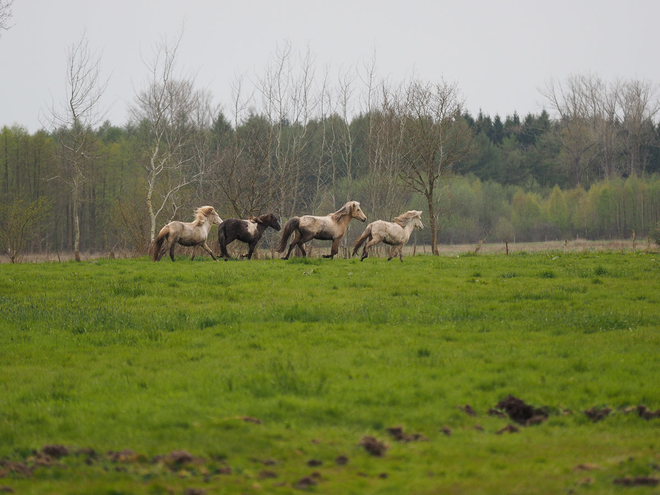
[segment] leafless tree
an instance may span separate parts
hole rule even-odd
[[[99,104],[107,86],[108,80],[101,77],[100,56],[91,51],[84,32],[81,39],[67,49],[66,97],[59,106],[51,105],[46,125],[51,128],[56,135],[60,146],[61,174],[50,179],[59,179],[70,188],[72,200],[74,235],[74,253],[76,261],[80,261],[80,206],[82,189],[90,177],[92,164],[95,158],[95,143],[93,131],[105,118],[106,110]]]
[[[12,17],[13,17],[12,6],[14,0],[0,0],[0,38],[2,35],[2,31],[7,31],[12,27],[10,24]]]
[[[414,80],[407,85],[400,101],[400,111],[403,121],[403,127],[400,177],[410,189],[423,195],[427,202],[433,254],[439,255],[437,244],[438,224],[436,205],[442,189],[442,183],[450,174],[454,165],[471,153],[472,133],[462,117],[463,104],[457,85],[445,82],[431,83]]]
[[[592,84],[591,75],[575,75],[569,77],[565,84],[550,81],[546,84],[546,88],[539,91],[548,101],[550,106],[559,116],[557,134],[562,147],[567,157],[569,171],[573,177],[575,184],[580,185],[586,178],[590,167],[598,153],[598,141],[593,124],[593,115],[589,95]]]
[[[310,140],[309,122],[318,101],[313,92],[314,66],[314,57],[308,49],[297,62],[290,43],[285,41],[284,46],[276,50],[271,63],[257,84],[257,90],[261,93],[265,115],[272,127],[272,160],[268,160],[267,164],[272,171],[274,193],[274,199],[280,212],[285,215],[291,215],[297,208],[297,204],[301,199],[301,187],[306,165],[303,161],[303,153]]]
[[[273,125],[263,116],[259,116],[252,108],[253,102],[253,94],[247,91],[244,76],[240,75],[233,80],[232,91],[231,122],[223,122],[223,141],[216,149],[214,159],[214,178],[219,187],[227,208],[238,218],[255,215],[273,207],[274,185],[274,170],[270,162],[274,139]]]
[[[627,167],[628,174],[643,173],[646,168],[648,157],[648,147],[644,145],[650,143],[657,146],[657,139],[654,132],[654,121],[660,111],[660,100],[658,96],[658,86],[648,81],[630,80],[623,85],[620,96],[623,118],[623,127],[625,131],[625,142],[628,160]]]
[[[135,96],[135,101],[131,111],[134,122],[143,132],[142,140],[145,154],[144,167],[146,174],[146,199],[150,220],[150,236],[152,243],[155,237],[158,217],[164,210],[169,209],[171,218],[175,216],[182,200],[181,195],[184,189],[197,181],[203,173],[203,169],[195,168],[199,163],[194,141],[197,122],[194,119],[201,114],[207,115],[205,108],[208,103],[208,92],[194,89],[195,78],[189,74],[177,73],[177,57],[183,33],[171,40],[164,37],[154,46],[152,58],[145,61],[148,77],[144,86]]]

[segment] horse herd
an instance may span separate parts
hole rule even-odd
[[[282,230],[277,217],[272,213],[246,219],[228,219],[223,221],[212,206],[204,206],[195,211],[195,221],[188,223],[173,221],[163,227],[155,240],[152,252],[154,261],[159,261],[169,249],[170,258],[174,261],[174,250],[177,243],[186,246],[201,246],[216,261],[218,260],[206,242],[211,225],[218,225],[218,239],[222,258],[229,259],[227,247],[234,239],[248,244],[249,249],[247,255],[242,256],[251,259],[254,250],[264,231],[269,227],[277,231]],[[286,222],[276,251],[282,253],[287,251],[283,259],[288,259],[293,249],[298,247],[303,256],[307,256],[304,244],[313,239],[332,240],[331,253],[322,257],[331,259],[339,252],[339,244],[345,233],[351,220],[356,219],[365,222],[367,218],[357,201],[349,201],[340,210],[325,216],[306,215],[299,217],[293,217]],[[414,228],[422,229],[421,211],[411,210],[395,218],[394,223],[378,220],[367,225],[364,231],[354,244],[353,256],[364,243],[361,261],[368,257],[370,248],[381,242],[395,247],[387,261],[398,255],[402,262],[402,251]],[[295,234],[287,250],[288,239]]]

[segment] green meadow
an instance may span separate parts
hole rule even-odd
[[[660,418],[642,418],[635,406],[660,411],[660,253],[521,253],[513,255],[419,256],[402,261],[297,259],[214,262],[207,258],[155,263],[146,259],[9,265],[0,265],[0,488],[22,494],[118,494],[322,493],[345,494],[380,493],[657,493],[657,488],[624,486],[660,477]],[[488,412],[510,394],[543,411],[547,419],[528,426]],[[367,435],[387,445],[378,456],[360,444]],[[611,410],[596,422],[583,412],[591,408]],[[407,437],[399,441],[387,429],[400,425]]]

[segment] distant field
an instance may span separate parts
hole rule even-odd
[[[531,242],[519,243],[509,242],[509,254],[522,252],[557,251],[563,252],[566,246],[567,253],[578,253],[620,251],[633,252],[633,243],[631,239],[625,240],[596,240],[574,239],[567,242],[561,241]],[[55,253],[28,254],[23,257],[23,262],[31,263],[72,261],[74,257],[72,252]],[[442,244],[438,246],[440,254],[446,256],[474,252],[477,247],[476,244]],[[484,243],[479,250],[480,254],[504,254],[507,246],[502,242],[495,243]],[[658,247],[655,243],[645,238],[636,240],[635,247],[635,252],[658,252]],[[431,254],[431,248],[427,245],[414,245],[412,241],[404,249],[405,255],[418,254]],[[315,243],[312,241],[311,257],[318,257],[329,252],[330,242]],[[255,256],[261,259],[279,259],[282,255],[273,251],[262,249],[258,249]],[[243,254],[247,252],[246,245],[236,242],[229,247],[232,255]],[[108,253],[97,252],[89,253],[81,253],[84,260],[91,260],[109,257]],[[372,249],[372,255],[382,257],[386,256],[386,246],[381,244]],[[134,257],[134,253],[127,251],[119,251],[114,255],[118,258],[129,258]],[[208,241],[214,252],[220,252],[214,234]],[[178,245],[176,253],[188,255],[192,254],[192,248],[184,248]],[[341,257],[349,258],[352,251],[345,246],[341,246]],[[9,257],[0,255],[0,263],[9,263]],[[208,256],[198,247],[195,252],[197,256]],[[265,231],[272,236],[272,232]]]
[[[660,254],[645,251],[645,243],[636,251],[582,249],[564,255],[562,247],[547,251],[471,255],[475,246],[452,255],[406,257],[403,262],[305,259],[215,262],[205,259],[152,262],[145,258],[0,266],[0,486],[21,494],[65,493],[142,494],[290,493],[305,490],[318,493],[622,493],[622,485],[653,484],[660,476],[660,321]]]

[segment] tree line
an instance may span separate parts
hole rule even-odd
[[[549,83],[543,92],[553,117],[546,110],[520,118],[516,113],[506,117],[469,114],[456,83],[410,80],[394,84],[377,76],[374,62],[356,70],[317,73],[311,53],[296,54],[289,44],[277,50],[263,75],[234,79],[232,101],[222,107],[214,105],[212,95],[178,65],[179,38],[162,38],[145,64],[146,77],[134,94],[129,121],[119,127],[106,120],[100,102],[107,81],[101,77],[100,62],[83,39],[70,47],[67,59],[67,92],[59,106],[49,109],[44,128],[32,134],[18,124],[0,129],[0,241],[14,234],[9,227],[22,208],[33,212],[36,234],[25,247],[32,251],[119,251],[147,252],[159,227],[174,219],[189,220],[194,208],[211,203],[223,217],[244,218],[273,210],[285,218],[299,214],[328,214],[349,200],[358,200],[371,219],[391,219],[410,208],[424,210],[430,227],[417,235],[437,253],[437,242],[474,242],[482,239],[531,241],[566,237],[605,238],[628,237],[632,228],[641,236],[651,233],[660,218],[660,134],[658,94],[653,84],[635,80],[605,82],[593,75],[573,76],[563,83]]]

